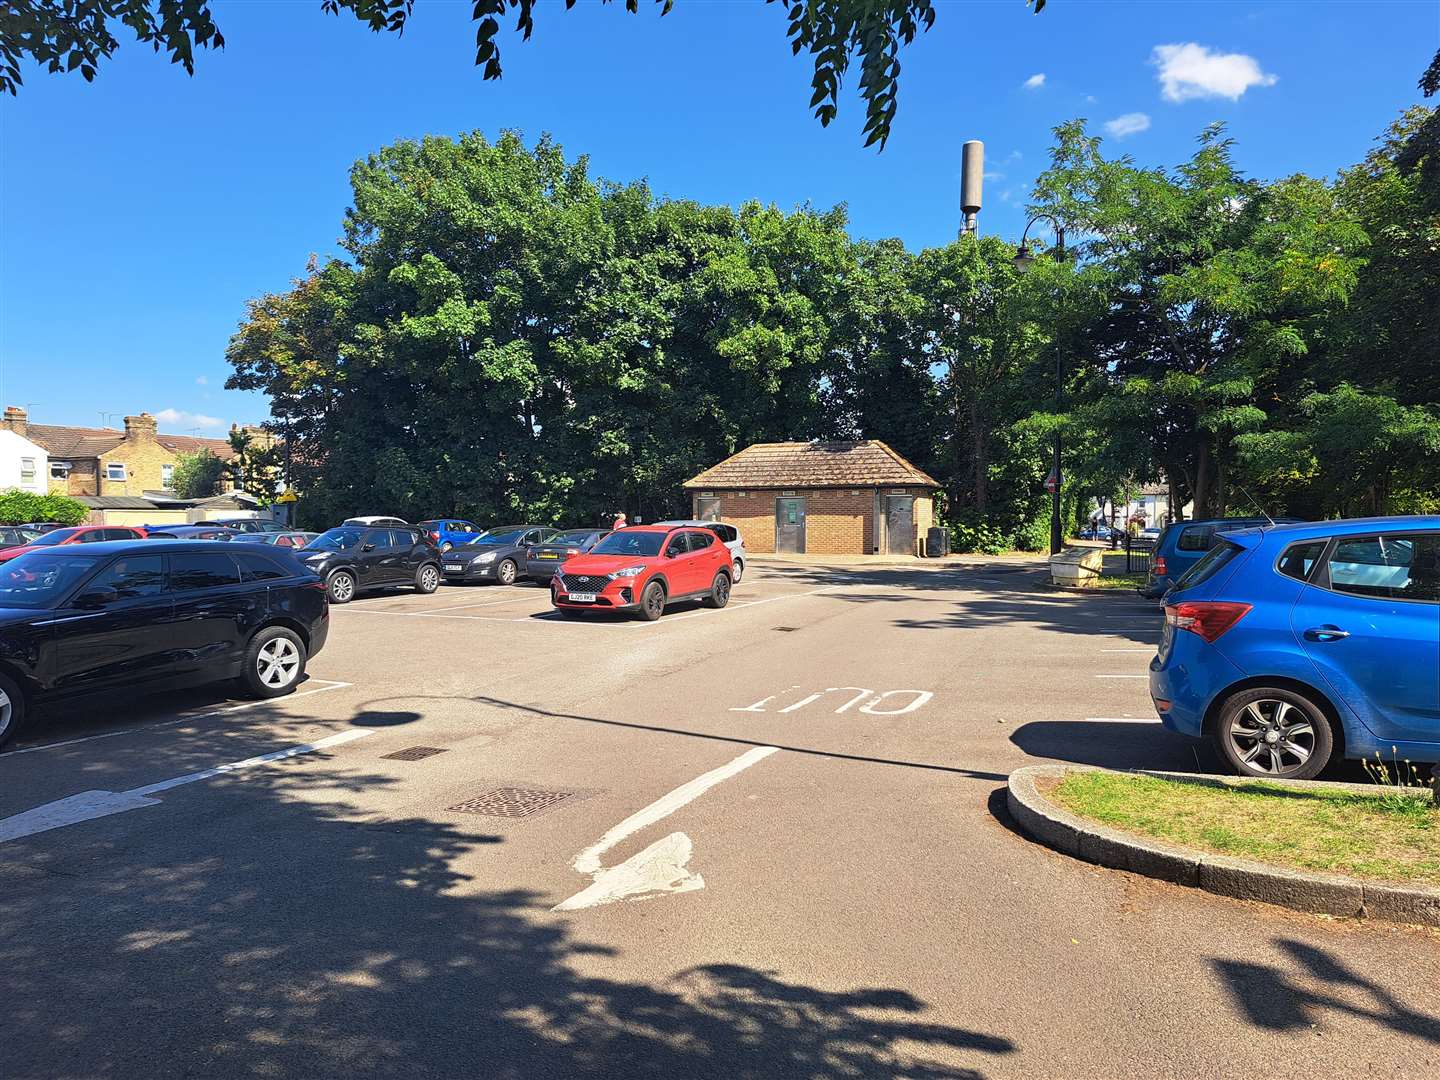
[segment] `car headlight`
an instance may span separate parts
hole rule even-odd
[[[637,565],[635,566],[627,567],[608,575],[611,580],[626,578],[633,578],[643,573],[648,568],[643,565]]]
[[[497,554],[492,552],[479,555],[473,558],[472,562],[476,564],[483,564],[493,562]]]

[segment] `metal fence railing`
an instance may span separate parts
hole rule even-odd
[[[1149,572],[1151,561],[1155,546],[1155,538],[1140,536],[1132,536],[1127,533],[1124,538],[1124,548],[1126,556],[1126,574],[1144,574]]]

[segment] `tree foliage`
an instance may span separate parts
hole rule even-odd
[[[225,47],[208,0],[0,0],[0,90],[15,95],[22,82],[21,62],[29,58],[53,73],[78,71],[89,82],[120,45],[116,34],[128,30],[137,41],[167,54],[193,76],[196,49]],[[859,60],[859,93],[865,105],[865,145],[885,144],[898,108],[899,50],[933,25],[937,14],[932,0],[766,0],[781,6],[789,23],[786,32],[795,54],[808,53],[813,62],[811,107],[823,126],[837,116],[841,86],[853,60]],[[503,76],[499,36],[502,20],[514,19],[514,30],[527,42],[534,29],[535,0],[474,0],[472,18],[476,27],[475,63],[487,81]],[[375,32],[402,35],[413,14],[414,0],[320,0],[323,12],[354,17]],[[663,16],[671,10],[675,0],[654,0]],[[640,0],[623,0],[627,13],[639,12]],[[1046,0],[1025,0],[1036,13],[1044,8]],[[565,9],[574,7],[576,0],[565,0]]]
[[[172,476],[172,488],[178,497],[184,499],[204,499],[215,494],[225,471],[225,464],[208,448],[191,453],[178,453]]]
[[[42,494],[11,488],[0,492],[0,524],[11,525],[35,522],[54,522],[64,525],[77,525],[87,520],[90,512],[83,504],[67,496],[56,494]]]

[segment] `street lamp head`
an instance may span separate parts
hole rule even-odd
[[[1021,272],[1027,271],[1036,259],[1030,250],[1026,242],[1022,240],[1016,253],[1013,258],[1013,263],[1016,269]]]

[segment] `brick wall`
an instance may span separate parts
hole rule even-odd
[[[148,425],[131,423],[135,418],[126,417],[127,435],[124,442],[99,458],[99,495],[140,495],[146,490],[158,490],[164,488],[162,464],[175,465],[177,455],[156,441],[153,420]],[[126,479],[122,481],[107,479],[107,467],[111,462],[125,465]]]
[[[797,490],[794,496],[804,498],[806,506],[806,553],[818,555],[835,554],[855,555],[872,553],[875,541],[874,488]],[[721,520],[738,528],[749,552],[757,554],[773,553],[775,549],[775,525],[776,499],[783,494],[777,490],[754,490],[750,491],[717,491]],[[699,514],[698,496],[694,501],[693,512]]]

